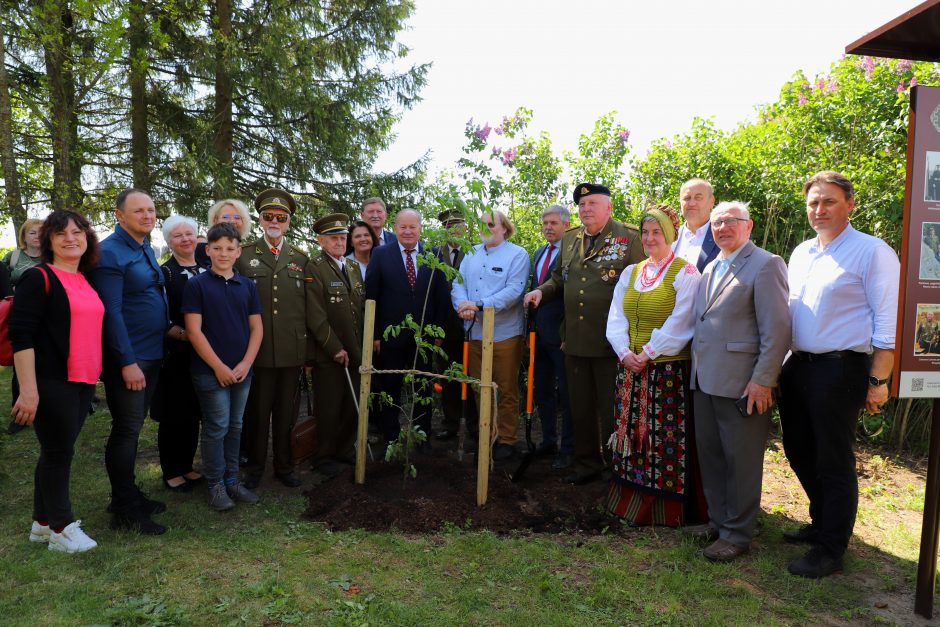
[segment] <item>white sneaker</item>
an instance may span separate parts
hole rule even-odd
[[[29,541],[31,542],[48,543],[50,538],[51,532],[49,525],[42,525],[36,521],[33,521],[31,530],[29,536]]]
[[[90,538],[80,527],[81,521],[75,521],[65,527],[61,533],[51,532],[49,540],[49,550],[71,553],[83,552],[98,547],[97,542]]]

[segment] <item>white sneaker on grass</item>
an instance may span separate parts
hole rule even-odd
[[[49,550],[70,553],[84,552],[97,547],[97,542],[90,538],[80,527],[81,521],[74,521],[63,529],[61,534],[51,530],[49,541]]]
[[[41,525],[38,521],[33,521],[29,537],[29,542],[47,543],[49,542],[51,531],[49,525]]]

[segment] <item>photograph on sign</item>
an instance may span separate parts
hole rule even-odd
[[[917,310],[914,354],[918,356],[940,356],[940,304],[917,304]]]
[[[940,222],[924,222],[922,225],[922,243],[920,259],[919,280],[940,280]]]
[[[926,154],[926,166],[925,171],[926,175],[925,188],[925,201],[940,201],[940,152],[934,151],[928,151]]]

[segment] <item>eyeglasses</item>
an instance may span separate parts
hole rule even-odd
[[[485,223],[488,228],[493,228],[495,227],[495,223],[493,222],[487,222]]]
[[[242,217],[240,214],[236,213],[237,214],[224,214],[220,216],[220,219],[228,221],[229,220],[233,220],[242,221]]]
[[[276,221],[280,223],[286,223],[289,219],[289,215],[282,213],[262,212],[261,215],[261,219],[265,221],[271,222]]]
[[[720,228],[725,225],[730,227],[734,227],[738,222],[746,222],[750,220],[741,218],[728,217],[730,218],[722,218],[717,220],[713,220],[712,224],[714,228]]]

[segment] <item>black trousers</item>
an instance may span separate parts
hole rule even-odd
[[[246,475],[262,475],[266,465],[270,429],[270,435],[274,472],[279,475],[285,475],[293,470],[290,451],[290,440],[291,430],[297,418],[294,396],[297,388],[301,371],[301,366],[269,368],[255,366],[243,419],[241,448],[249,460],[244,469]]]
[[[412,369],[415,357],[415,348],[390,347],[383,342],[381,349],[375,360],[376,369],[387,370]],[[399,408],[385,402],[378,410],[379,400],[373,400],[372,420],[378,427],[385,441],[396,440],[400,432]],[[385,392],[392,398],[394,404],[403,407],[412,388],[412,384],[406,384],[402,374],[382,374],[373,376],[373,392]],[[413,416],[415,425],[430,437],[431,433],[431,405],[415,403]],[[429,386],[422,389],[422,381],[416,381],[413,385],[418,395],[429,398],[433,395]],[[422,371],[428,371],[430,365],[419,356],[415,368]]]
[[[854,445],[858,417],[867,396],[869,361],[868,356],[859,352],[842,358],[806,361],[793,354],[784,365],[780,379],[781,394],[779,401],[784,447],[787,458],[809,499],[811,523],[817,530],[818,544],[836,558],[845,552],[853,531],[858,505],[858,486]]]
[[[156,390],[152,399],[150,411],[151,417],[159,423],[157,439],[163,478],[167,480],[178,477],[193,471],[193,461],[198,447],[201,416],[200,405],[193,386],[189,365],[190,352],[186,351],[185,356],[170,354],[163,364]]]
[[[120,366],[106,365],[101,377],[105,385],[107,404],[112,417],[112,425],[105,449],[105,462],[112,489],[112,508],[115,513],[127,512],[139,504],[139,492],[136,485],[135,470],[139,436],[157,386],[162,360],[141,361],[136,362],[145,376],[146,384],[144,390],[132,391],[128,389],[123,379]]]
[[[54,529],[61,529],[75,520],[72,512],[69,489],[71,465],[74,454],[74,445],[87,417],[95,385],[39,378],[37,384],[39,395],[39,403],[34,423],[34,429],[40,444],[40,454],[35,471],[33,520],[46,521]]]

